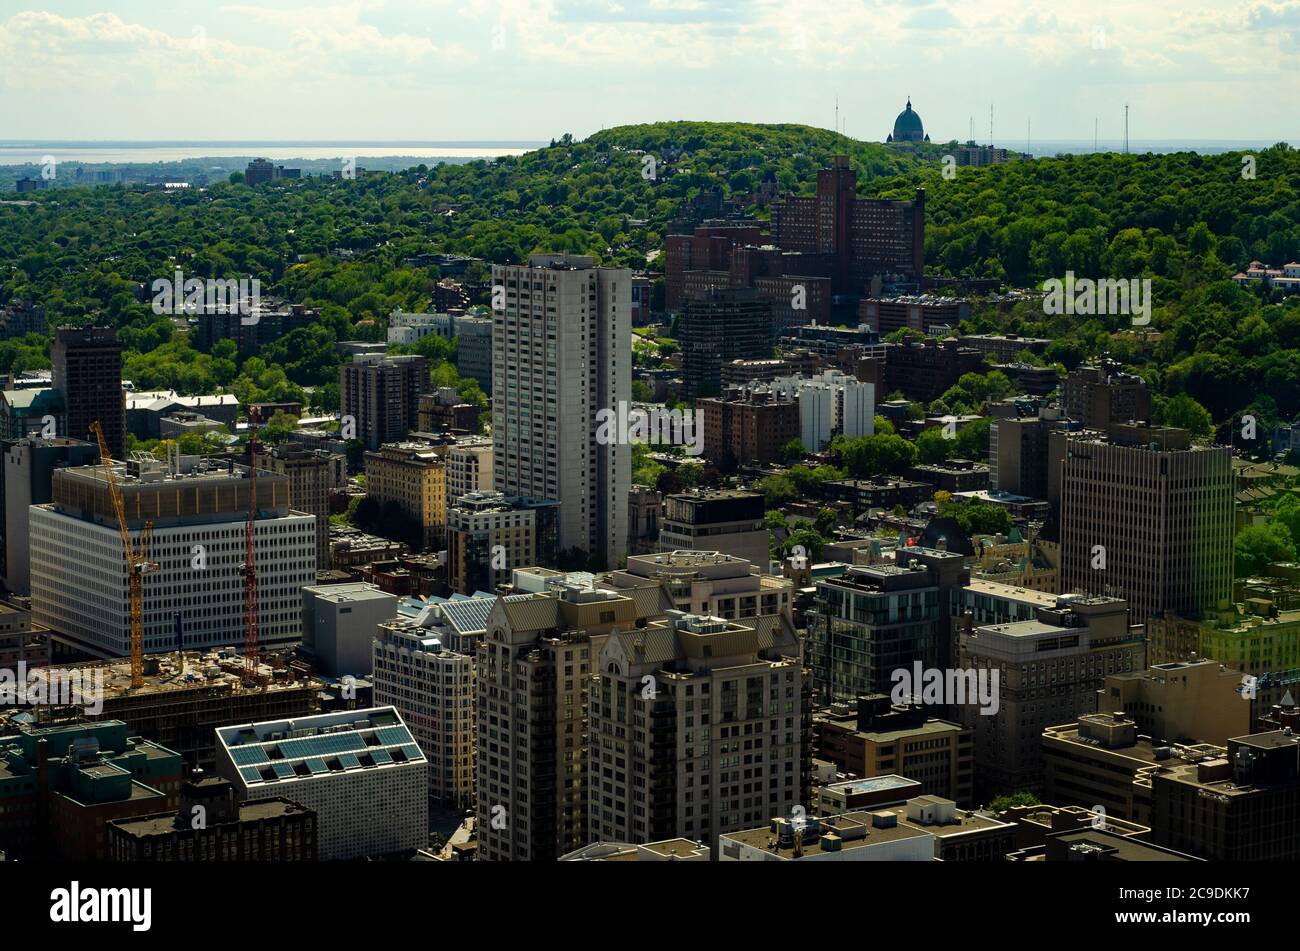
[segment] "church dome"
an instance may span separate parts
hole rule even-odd
[[[892,140],[905,142],[914,141],[921,141],[925,138],[925,134],[922,121],[918,113],[913,111],[909,97],[904,111],[899,114],[896,120],[892,135]]]

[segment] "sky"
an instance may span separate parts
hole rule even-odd
[[[256,4],[163,0],[0,0],[0,140],[452,141],[548,140],[568,132],[580,137],[613,125],[677,119],[790,122],[833,128],[837,95],[842,130],[859,139],[882,140],[909,96],[935,142],[967,137],[973,116],[977,140],[988,141],[991,103],[994,141],[1023,147],[1031,124],[1033,140],[1091,139],[1096,118],[1102,140],[1121,138],[1127,101],[1132,139],[1300,141],[1300,0],[990,0],[939,2],[884,0],[265,0]]]

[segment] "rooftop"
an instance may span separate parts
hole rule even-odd
[[[279,782],[291,783],[332,774],[427,762],[410,732],[393,707],[379,707],[366,710],[351,710],[281,721],[274,721],[221,728],[216,731],[219,747],[227,752],[246,787],[261,787]]]
[[[800,855],[816,855],[825,852],[843,852],[921,837],[933,840],[932,833],[915,826],[899,823],[896,814],[878,809],[874,812],[860,811],[834,816],[808,819],[802,837],[797,832],[783,840],[778,827],[789,820],[779,819],[764,827],[720,835],[720,842],[733,841],[785,858],[796,858]]]

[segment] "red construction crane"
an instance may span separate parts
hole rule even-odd
[[[245,624],[245,643],[244,662],[246,679],[256,680],[259,660],[258,633],[258,612],[255,564],[255,529],[257,512],[256,479],[257,466],[256,451],[256,436],[257,414],[255,409],[249,413],[249,472],[248,477],[249,497],[245,536],[245,559],[241,567],[244,578]]]

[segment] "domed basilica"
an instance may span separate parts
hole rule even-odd
[[[896,120],[892,134],[887,137],[887,142],[930,142],[929,136],[925,134],[922,121],[918,113],[913,110],[909,97],[904,111],[899,114]]]

